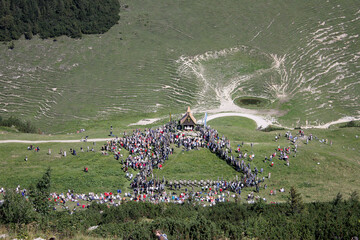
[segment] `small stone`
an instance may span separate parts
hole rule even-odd
[[[100,226],[97,225],[95,226],[93,226],[89,228],[88,227],[88,231],[91,231],[96,229]]]
[[[1,234],[0,237],[0,239],[3,239],[4,237],[4,239],[8,237],[8,235],[6,234]]]

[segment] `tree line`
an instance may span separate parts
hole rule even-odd
[[[212,207],[203,207],[194,203],[192,199],[182,205],[174,204],[156,204],[145,202],[132,202],[124,203],[117,207],[108,207],[104,204],[91,204],[88,209],[70,214],[65,211],[52,211],[53,205],[47,200],[50,192],[51,170],[48,169],[38,183],[30,187],[28,199],[8,189],[3,203],[0,207],[0,224],[9,230],[23,234],[31,226],[32,231],[51,232],[61,239],[68,239],[79,233],[96,237],[127,239],[155,239],[154,230],[159,229],[166,233],[169,239],[351,239],[356,236],[360,237],[360,204],[358,195],[355,191],[347,200],[339,193],[332,202],[321,202],[303,203],[300,195],[295,188],[291,188],[289,194],[287,203],[269,204],[259,201],[254,204],[220,203]],[[99,227],[90,232],[86,230],[93,225]]]
[[[120,6],[118,0],[0,0],[0,41],[8,41],[18,39],[24,34],[26,39],[31,39],[34,35],[39,34],[41,38],[49,38],[64,35],[75,38],[79,38],[84,34],[88,34],[103,33],[109,30],[112,26],[118,22]]]
[[[7,119],[2,119],[1,115],[0,117],[0,126],[10,127],[14,127],[13,126],[19,131],[25,133],[35,133],[37,132],[36,128],[29,120],[23,121],[20,119],[16,117],[11,116]]]

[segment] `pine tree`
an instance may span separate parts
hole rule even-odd
[[[302,201],[301,194],[299,193],[297,193],[296,189],[293,187],[291,187],[290,191],[290,195],[288,199],[289,209],[289,213],[293,215],[299,213],[304,209],[304,205]]]
[[[38,182],[35,187],[33,186],[30,187],[30,198],[33,203],[34,207],[36,211],[43,215],[47,215],[50,211],[52,205],[50,201],[48,201],[48,198],[50,194],[51,178],[51,170],[49,167],[42,177]]]

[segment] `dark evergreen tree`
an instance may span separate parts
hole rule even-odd
[[[120,6],[118,0],[28,0],[0,0],[0,41],[9,41],[13,39],[17,39],[24,34],[26,39],[31,39],[33,35],[39,34],[41,38],[46,38],[66,35],[71,37],[78,38],[82,36],[82,34],[103,33],[109,30],[112,26],[118,22],[119,18],[119,12]]]
[[[291,187],[290,190],[290,194],[288,199],[289,209],[289,213],[293,215],[299,213],[304,209],[304,205],[302,201],[301,194],[299,193],[297,193],[296,189],[293,187]]]
[[[43,215],[47,215],[50,211],[52,206],[52,204],[48,199],[50,194],[51,178],[51,170],[49,167],[42,177],[38,182],[35,187],[31,186],[29,191],[30,197],[30,199],[32,202],[36,211],[41,214]]]

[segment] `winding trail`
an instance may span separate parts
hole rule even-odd
[[[207,121],[208,121],[221,117],[234,116],[245,117],[251,119],[256,122],[258,128],[265,128],[271,124],[275,124],[281,127],[287,128],[288,127],[277,124],[275,121],[272,121],[261,116],[250,114],[244,113],[230,112],[228,113],[220,113],[209,116],[208,115]],[[356,121],[360,120],[360,117],[353,117],[347,116],[331,122],[326,123],[322,125],[311,125],[303,126],[300,128],[305,129],[315,128],[322,129],[326,129],[333,125],[341,123],[344,123],[352,121]]]
[[[219,113],[211,115],[207,117],[207,121],[210,121],[217,118],[224,117],[235,116],[248,118],[256,122],[258,128],[261,127],[261,128],[265,128],[271,124],[273,123],[273,122],[263,117],[245,113],[231,112],[227,112],[229,113]]]
[[[42,143],[74,143],[85,142],[81,140],[0,140],[0,143],[25,143],[29,144]],[[112,137],[114,138],[101,138],[87,139],[87,142],[102,142],[111,140],[116,138]]]
[[[330,122],[322,125],[310,125],[302,127],[303,129],[316,128],[324,129],[328,128],[332,125],[338,124],[340,123],[344,123],[352,121],[356,121],[360,120],[360,117],[351,117],[347,116],[339,119],[335,121]]]
[[[207,121],[210,121],[217,118],[224,117],[234,116],[243,117],[251,119],[256,122],[258,128],[265,128],[274,122],[264,117],[251,114],[235,112],[226,112],[224,113],[218,113],[208,116]],[[24,143],[28,144],[47,143],[74,143],[85,142],[81,139],[76,140],[74,139],[72,140],[0,140],[0,144],[3,143]],[[321,125],[314,125],[316,126],[311,125],[302,127],[304,129],[314,128],[325,129],[335,124],[343,123],[351,121],[355,121],[360,120],[360,117],[343,117],[343,118]],[[160,118],[156,118],[152,119],[146,119],[143,121],[141,120],[135,123],[129,125],[145,125],[156,122]],[[114,137],[110,138],[99,138],[87,139],[87,142],[101,142],[108,141],[114,139]],[[202,119],[197,122],[202,124],[203,119]]]

